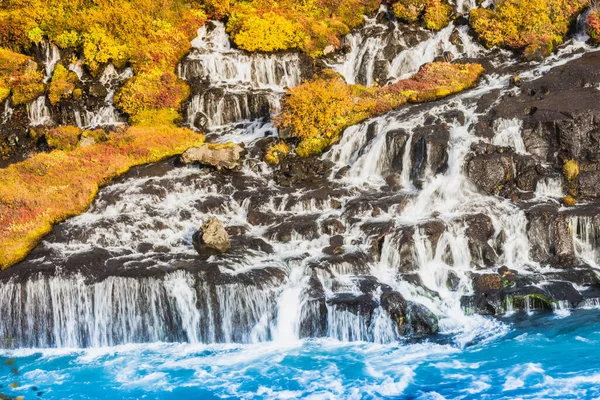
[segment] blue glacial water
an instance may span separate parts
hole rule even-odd
[[[0,392],[13,397],[22,396],[26,399],[208,399],[214,398],[331,399],[466,399],[533,398],[579,399],[600,397],[600,310],[577,310],[568,315],[538,314],[529,317],[523,313],[498,323],[491,323],[486,326],[487,334],[470,341],[455,337],[442,337],[437,340],[423,343],[400,343],[384,345],[368,343],[342,343],[329,340],[311,340],[281,347],[273,343],[252,345],[205,345],[171,344],[129,345],[112,348],[80,350],[18,350],[2,353],[3,361]],[[17,382],[19,386],[11,390],[12,382]]]

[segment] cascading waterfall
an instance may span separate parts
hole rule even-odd
[[[108,64],[99,79],[99,83],[106,89],[106,95],[102,104],[98,109],[91,110],[84,107],[74,109],[74,117],[76,125],[80,128],[85,129],[116,126],[122,124],[123,119],[120,113],[113,105],[114,96],[118,88],[134,75],[132,68],[125,68],[122,72],[117,71],[113,64]],[[73,71],[82,79],[82,71],[80,63],[70,64],[69,69]]]
[[[14,338],[8,347],[98,347],[129,343],[168,341],[198,343],[253,343],[271,341],[288,345],[304,337],[327,337],[343,341],[391,342],[404,336],[383,303],[386,296],[401,295],[413,314],[434,312],[441,332],[457,334],[461,343],[492,335],[500,323],[464,313],[461,300],[473,292],[472,275],[504,266],[525,273],[540,266],[531,260],[525,213],[507,200],[478,193],[465,176],[464,165],[472,144],[480,140],[474,133],[474,126],[488,110],[478,110],[476,99],[493,91],[508,92],[509,76],[487,76],[478,88],[431,105],[406,107],[346,129],[343,139],[321,158],[335,165],[328,181],[331,194],[307,186],[297,190],[272,186],[267,170],[254,160],[232,174],[212,174],[196,167],[174,168],[166,163],[145,167],[103,190],[89,211],[60,225],[21,266],[26,271],[40,271],[23,280],[19,275],[0,280],[0,336]],[[298,55],[252,56],[231,48],[222,23],[200,28],[192,53],[180,64],[178,74],[190,82],[200,80],[205,90],[197,92],[188,105],[188,123],[195,126],[200,115],[213,127],[254,119],[249,128],[229,131],[221,140],[241,139],[236,132],[247,134],[246,141],[275,133],[273,127],[254,121],[276,107],[285,87],[297,85],[302,77]],[[448,50],[458,57],[485,51],[468,43],[465,29],[450,26],[413,48],[396,53],[389,64],[388,79],[399,79]],[[230,254],[198,260],[191,236],[208,217],[217,215],[235,235]],[[347,81],[372,83],[380,45],[368,44],[356,32],[344,67]],[[106,119],[79,114],[78,126],[90,127],[119,121],[111,103],[115,87],[131,76],[131,69],[120,73],[110,64],[99,81],[108,90]],[[597,228],[582,216],[571,221],[578,257],[598,263]],[[470,218],[484,215],[493,232],[483,245],[496,258],[493,266],[486,265],[481,254],[473,250],[467,233]],[[516,152],[526,154],[519,121],[502,120],[494,127],[495,135],[488,143],[513,148]],[[32,125],[46,123],[50,116],[42,96],[29,107]],[[552,58],[522,76],[527,80],[565,60]],[[447,116],[442,131],[427,132],[436,116]],[[539,194],[554,193],[554,181],[538,184]],[[380,229],[378,251],[374,251],[370,229]],[[449,40],[453,33],[464,38],[462,51]],[[528,312],[535,305],[525,296]],[[379,49],[361,53],[361,46]],[[82,76],[76,63],[69,68]],[[255,218],[264,218],[266,223],[255,224]]]
[[[280,99],[286,88],[298,85],[302,78],[300,67],[302,61],[299,54],[267,55],[249,54],[232,48],[224,25],[220,22],[212,22],[198,29],[198,36],[192,43],[192,52],[178,65],[178,75],[183,79],[190,82],[206,82],[199,91],[195,92],[188,106],[187,121],[190,126],[199,128],[220,126],[269,116],[272,111],[278,109]]]
[[[46,103],[46,96],[40,96],[34,101],[28,105],[28,111],[30,123],[31,126],[39,126],[48,124],[52,122],[50,110]]]
[[[332,68],[343,76],[347,83],[371,86],[377,82],[381,84],[406,78],[417,72],[422,65],[433,61],[438,57],[455,59],[463,57],[475,57],[486,52],[480,45],[474,42],[468,34],[468,27],[456,27],[453,23],[436,34],[431,34],[420,31],[407,33],[409,35],[430,37],[411,47],[406,42],[406,27],[396,22],[380,23],[378,17],[367,18],[364,26],[348,35],[344,40],[343,45],[349,48],[347,52],[341,59],[328,63]],[[387,7],[382,7],[379,13],[388,13]]]

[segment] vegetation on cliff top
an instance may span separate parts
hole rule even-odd
[[[563,40],[575,18],[589,2],[589,0],[503,0],[498,2],[495,10],[479,8],[471,11],[470,18],[471,25],[481,40],[489,47],[500,46],[521,51],[526,59],[537,59],[549,55]]]
[[[424,28],[436,31],[441,30],[449,24],[452,12],[452,8],[445,0],[400,0],[392,5],[392,9],[396,17],[402,21],[409,23],[420,23]]]
[[[302,1],[288,0],[252,0],[235,2],[231,7],[227,28],[233,40],[240,48],[250,51],[275,51],[293,49],[297,49],[316,57],[321,55],[326,46],[330,45],[339,46],[341,37],[363,22],[363,15],[376,11],[382,1],[378,0],[306,0]]]
[[[347,85],[342,77],[328,70],[320,77],[290,90],[283,102],[282,111],[275,121],[276,125],[289,136],[297,137],[301,141],[296,149],[298,156],[305,157],[320,153],[327,147],[339,140],[344,129],[371,117],[384,113],[405,104],[432,101],[475,86],[484,70],[480,64],[454,64],[439,62],[425,65],[413,76],[389,86],[368,88],[360,85]]]
[[[71,151],[54,151],[50,153],[41,153],[23,162],[12,165],[0,171],[0,268],[6,268],[24,258],[43,236],[50,232],[52,225],[83,212],[88,208],[100,187],[134,166],[158,161],[164,158],[181,153],[190,147],[202,145],[204,137],[192,131],[172,126],[159,126],[157,127],[133,127],[123,134],[112,133],[106,142],[84,147],[78,147]],[[66,136],[68,141],[72,141],[71,131]]]
[[[201,3],[196,1],[174,0],[155,1],[151,0],[55,0],[50,2],[41,0],[22,1],[18,0],[8,0],[0,3],[0,45],[22,53],[46,38],[63,49],[74,49],[94,76],[98,74],[104,66],[111,62],[119,69],[130,63],[136,73],[117,98],[116,104],[134,119],[141,110],[159,110],[165,108],[178,109],[180,104],[187,96],[187,89],[181,89],[185,85],[173,72],[180,59],[189,51],[191,39],[196,35],[196,30],[205,23],[207,16]],[[50,87],[50,99],[53,104],[72,94],[72,79],[67,72],[58,67]]]

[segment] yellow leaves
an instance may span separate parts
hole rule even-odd
[[[239,47],[249,51],[263,51],[270,52],[291,49],[300,49],[305,42],[305,35],[302,31],[302,27],[298,23],[289,20],[273,12],[269,12],[260,16],[254,15],[237,15],[229,28],[233,39]],[[234,30],[230,27],[235,26]]]
[[[190,90],[186,83],[181,80],[171,71],[166,72],[158,68],[139,73],[127,82],[115,96],[115,104],[132,118],[132,122],[140,122],[153,118],[150,114],[141,114],[146,111],[165,109],[178,109],[181,103],[189,97]]]
[[[505,0],[497,5],[495,11],[483,9],[472,10],[470,15],[471,25],[481,39],[488,47],[503,46],[518,50],[524,50],[524,55],[529,59],[547,55],[554,50],[555,45],[562,43],[570,25],[576,16],[587,4],[588,0]]]
[[[78,81],[78,77],[75,73],[66,69],[62,64],[58,64],[55,68],[49,87],[49,93],[48,97],[52,105],[56,105],[63,99],[70,97],[75,89],[75,85]]]
[[[252,0],[247,2],[238,2],[231,9],[227,27],[234,41],[239,47],[249,51],[263,51],[267,52],[297,49],[315,57],[322,55],[323,49],[329,45],[339,45],[339,38],[363,22],[363,15],[375,11],[380,4],[380,0],[338,0],[334,1],[306,0],[301,2],[290,0],[282,0],[277,2],[268,0]]]
[[[338,141],[344,129],[371,117],[384,113],[409,102],[423,102],[438,99],[474,86],[479,78],[485,71],[479,64],[468,64],[431,63],[421,68],[419,72],[412,77],[389,86],[374,88],[366,88],[360,85],[347,85],[340,76],[326,71],[321,77],[291,89],[284,100],[282,112],[275,118],[275,123],[284,135],[298,137],[301,141],[295,151],[301,157],[318,154],[332,144]]]

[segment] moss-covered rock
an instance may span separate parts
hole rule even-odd
[[[572,181],[576,180],[579,175],[580,170],[579,169],[579,165],[577,161],[575,160],[569,160],[564,164],[563,169],[563,174],[567,181]]]
[[[42,82],[43,76],[36,63],[29,57],[14,52],[7,49],[0,48],[0,102],[4,102],[12,93],[12,103],[16,106],[30,102],[43,94],[45,87]]]
[[[79,138],[82,132],[80,128],[72,126],[61,126],[56,128],[49,130],[45,133],[46,140],[50,148],[57,150],[73,150],[77,145],[79,141]]]
[[[72,96],[78,81],[77,75],[73,72],[66,69],[62,64],[58,64],[55,68],[49,87],[48,97],[52,105],[58,104],[61,100],[66,99]]]
[[[289,154],[291,150],[289,146],[285,142],[281,141],[271,146],[267,151],[265,156],[265,160],[270,164],[274,165],[278,165],[280,163],[281,159],[285,157]]]
[[[452,11],[452,7],[446,2],[442,0],[400,0],[392,5],[392,9],[396,17],[402,21],[409,23],[420,23],[424,28],[436,31],[441,30],[449,24]]]

